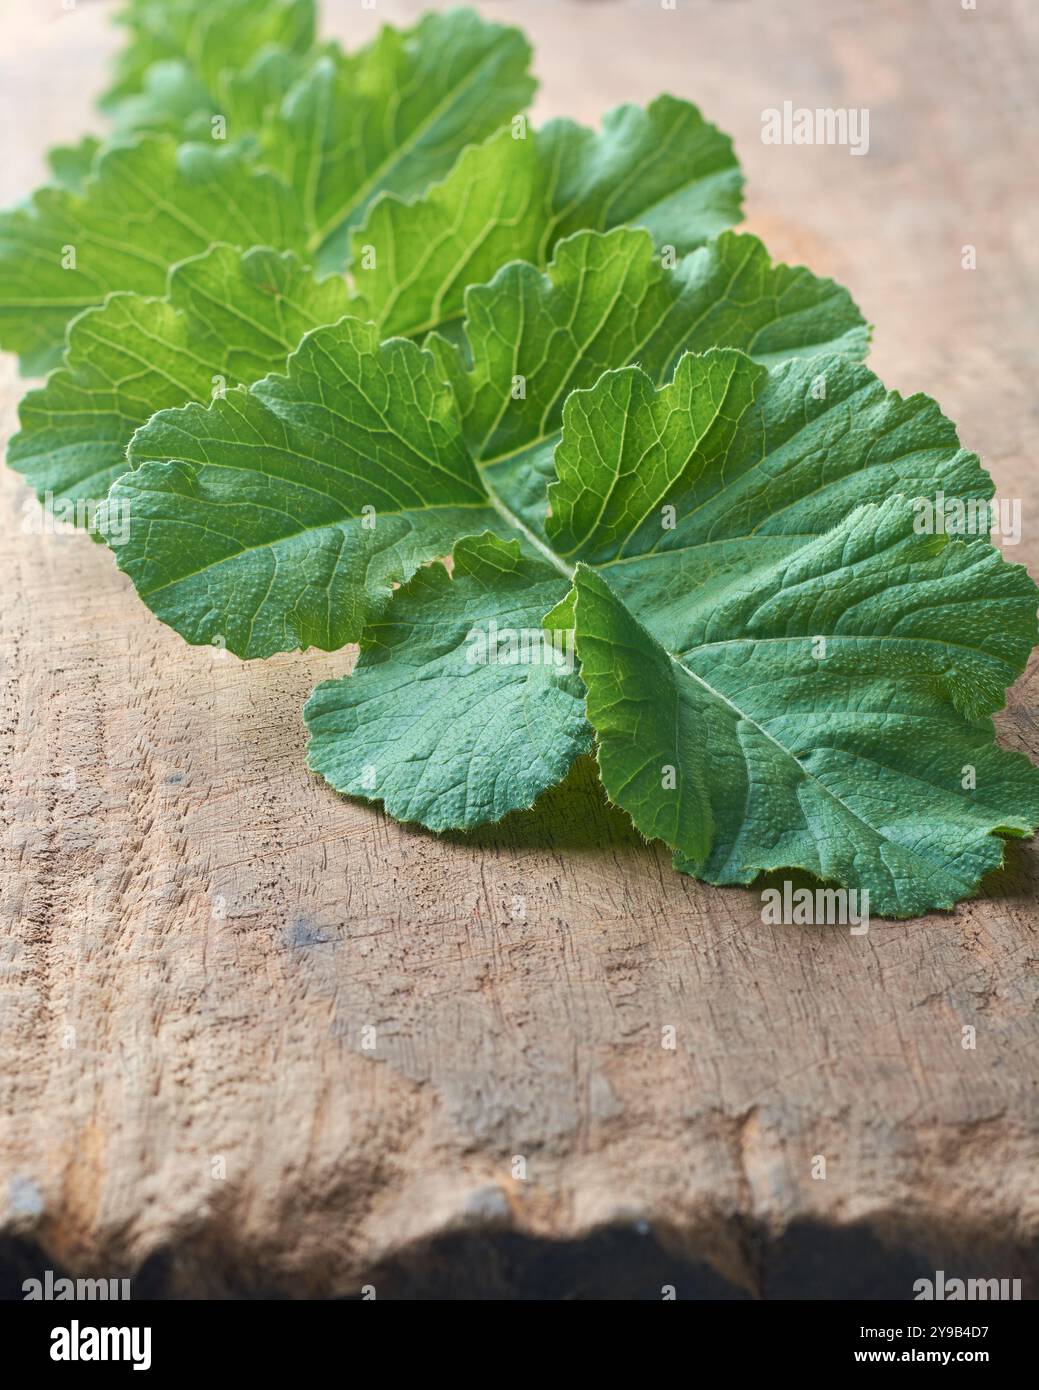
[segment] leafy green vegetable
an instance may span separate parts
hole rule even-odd
[[[418,335],[461,316],[466,286],[488,281],[500,266],[514,259],[545,265],[557,241],[581,229],[608,230],[623,224],[648,228],[656,244],[683,255],[740,219],[742,179],[730,139],[704,120],[694,105],[663,95],[644,110],[628,105],[607,113],[599,134],[567,120],[555,120],[537,132],[521,118],[480,145],[464,151],[446,179],[410,204],[393,195],[377,201],[352,239],[357,314],[374,319],[385,334]]]
[[[26,372],[43,372],[58,363],[68,320],[114,291],[161,295],[170,266],[219,242],[291,250],[327,269],[343,268],[349,229],[381,191],[414,194],[446,173],[461,146],[494,130],[528,102],[534,85],[526,73],[530,50],[518,31],[482,21],[469,11],[427,16],[410,32],[384,28],[375,42],[355,55],[321,55],[271,110],[267,105],[294,73],[275,52],[239,79],[235,97],[244,122],[263,120],[254,138],[181,146],[169,135],[149,134],[116,141],[98,153],[91,174],[84,176],[85,151],[62,157],[61,184],[40,190],[29,205],[0,216],[0,347],[21,353]]]
[[[160,300],[129,294],[113,294],[104,305],[80,315],[70,326],[67,365],[51,375],[45,387],[25,395],[20,407],[22,430],[9,444],[9,465],[25,475],[42,501],[44,495],[87,504],[104,498],[112,481],[127,469],[125,451],[133,434],[157,409],[210,399],[226,389],[246,384],[281,366],[306,331],[343,316],[348,296],[345,284],[336,278],[320,282],[291,255],[255,247],[244,256],[228,246],[218,246],[198,258],[182,262],[170,273],[168,297]],[[91,520],[85,504],[80,519]]]
[[[548,467],[568,391],[591,384],[610,363],[639,359],[666,380],[680,351],[733,341],[772,358],[836,346],[856,355],[866,346],[862,319],[846,293],[799,270],[771,264],[757,239],[729,233],[666,271],[647,232],[621,229],[605,234],[582,232],[561,243],[548,274],[514,264],[468,296],[467,339],[460,350],[437,336],[428,352],[401,338],[379,344],[378,328],[351,320],[310,333],[290,360],[287,377],[273,376],[207,407],[159,412],[134,438],[128,456],[133,469],[116,482],[111,497],[131,519],[128,533],[110,541],[148,606],[193,643],[221,640],[238,655],[251,657],[312,644],[331,650],[359,637],[398,584],[465,535],[491,528],[506,536],[542,525]]]
[[[576,756],[591,750],[591,735],[584,714],[583,688],[565,641],[554,643],[541,628],[542,615],[559,599],[559,570],[529,548],[486,534],[457,542],[452,577],[440,563],[422,568],[399,590],[383,616],[367,628],[362,662],[353,678],[319,684],[306,707],[310,765],[339,790],[379,799],[394,818],[444,828],[497,820],[516,807],[529,807],[541,792],[562,780]],[[516,660],[506,665],[487,660],[486,633],[497,633],[496,654],[513,641]]]
[[[1036,587],[1022,567],[1007,565],[987,539],[968,542],[913,534],[913,510],[904,497],[854,510],[835,529],[787,558],[739,573],[709,607],[692,602],[683,639],[668,647],[653,637],[603,575],[581,565],[575,581],[577,640],[604,787],[643,833],[676,848],[676,867],[716,884],[749,883],[761,870],[795,867],[868,894],[872,910],[895,918],[952,906],[1003,860],[999,834],[1030,835],[1039,821],[1039,773],[1022,755],[996,747],[989,713],[1003,704],[1004,687],[1021,673],[1036,636]]]
[[[399,245],[383,239],[379,263],[405,275],[409,249],[427,245],[425,221],[430,214],[439,221],[449,203],[457,202],[464,226],[487,215],[476,264],[461,260],[449,291],[427,273],[411,283],[405,300],[410,312],[427,325],[443,323],[458,311],[468,275],[511,259],[510,248],[530,246],[537,257],[554,245],[561,230],[584,221],[602,223],[637,210],[622,186],[637,172],[662,229],[694,243],[712,224],[738,212],[740,182],[728,143],[686,103],[663,99],[646,112],[624,107],[608,116],[600,136],[564,121],[551,124],[537,139],[513,140],[509,129],[464,153],[454,173],[431,197],[409,204],[381,197],[356,249],[363,265],[363,237],[374,235],[385,208],[404,234]],[[633,291],[646,292],[638,323],[646,331],[652,314],[671,315],[676,328],[663,321],[655,335],[658,342],[688,326],[693,312],[709,309],[689,347],[731,341],[751,346],[751,331],[760,331],[759,355],[784,355],[790,343],[798,351],[807,345],[803,315],[824,341],[830,325],[850,353],[865,353],[867,334],[845,292],[804,272],[772,267],[762,246],[752,239],[722,239],[701,255],[666,271],[652,259],[645,238],[631,244]],[[205,216],[176,171],[186,155],[158,137],[102,162],[97,197],[85,205],[102,213],[89,258],[112,272],[106,289],[137,285],[141,294],[155,295],[163,264],[201,252],[193,226],[201,220],[209,235],[290,245],[302,253],[313,239],[295,222],[279,234],[274,226],[238,229],[216,209]],[[60,467],[45,457],[53,439],[36,425],[54,410],[64,412],[64,375],[44,397],[33,396],[34,413],[10,460],[37,488],[74,501],[83,495],[82,480],[112,480],[120,471],[115,454],[103,475],[92,464],[100,420],[83,408],[65,422]],[[138,179],[143,168],[161,169],[164,159],[175,168],[163,203],[171,208],[190,198],[195,206],[189,229],[179,217],[154,225],[147,236],[128,237],[129,255],[147,242],[144,263],[104,257],[102,238],[115,236],[107,214],[118,206],[123,167]],[[89,372],[93,393],[118,389],[125,366],[120,354],[103,352],[97,341],[105,325],[93,318],[88,334],[72,331],[67,353],[67,369],[76,375],[86,341],[91,341]],[[508,209],[477,211],[475,188],[467,175],[489,154],[502,161],[492,166],[496,184],[526,202],[528,233],[521,234]],[[221,171],[233,166],[240,179],[216,179],[217,195],[229,193],[228,213],[252,205],[253,171],[249,153],[224,151]],[[36,316],[18,315],[15,323],[34,335],[56,336],[74,304],[54,302],[52,325]],[[590,342],[580,378],[590,382],[598,370],[614,363],[611,341]],[[378,318],[380,329],[416,330],[384,304],[378,313],[355,294],[348,303],[353,311]],[[168,384],[143,417],[125,416],[135,427],[155,411],[199,397],[196,391],[175,402]],[[77,275],[52,268],[48,282],[56,293]],[[111,311],[117,333],[128,312],[140,317],[144,311],[124,304]],[[110,452],[130,441],[124,429],[104,436]],[[536,175],[538,202],[521,176],[524,169]],[[158,322],[162,312],[154,306],[147,311],[148,322]],[[675,194],[665,219],[665,189]],[[544,370],[538,373],[539,390],[549,381]],[[227,373],[210,351],[214,371]],[[258,332],[265,331],[263,312],[257,313]],[[296,148],[294,139],[281,139],[282,148]],[[116,220],[126,226],[127,214],[121,207]],[[290,219],[296,213],[290,199],[285,205]],[[566,314],[566,302],[548,308]],[[393,275],[379,281],[386,293]],[[400,37],[386,30],[384,43]],[[629,334],[631,351],[640,344]],[[438,341],[438,352],[452,351]]]
[[[671,845],[677,868],[715,883],[747,883],[763,870],[792,867],[870,894],[873,910],[897,917],[954,904],[1002,859],[1001,835],[1029,835],[1039,821],[1039,769],[995,744],[991,719],[1036,641],[1036,585],[981,536],[960,540],[919,525],[922,497],[987,506],[993,483],[931,400],[889,393],[863,365],[869,330],[845,290],[802,269],[772,264],[760,241],[725,230],[739,218],[742,181],[729,139],[674,97],[609,112],[597,133],[559,119],[535,131],[522,113],[533,91],[524,36],[464,10],[426,16],[406,32],[387,28],[354,55],[315,41],[314,0],[126,0],[120,19],[130,36],[103,104],[118,132],[51,151],[52,184],[0,220],[0,345],[20,352],[27,372],[65,364],[25,400],[9,459],[44,499],[80,505],[101,530],[148,606],[192,642],[216,642],[245,657],[361,640],[354,674],[319,685],[306,705],[310,765],[334,787],[436,830],[473,826],[530,805],[594,745],[605,789],[642,833]]]
[[[579,681],[561,643],[536,640],[542,622],[558,639],[573,627],[604,784],[642,832],[677,848],[677,866],[716,883],[748,882],[763,868],[800,867],[870,893],[875,911],[902,916],[955,902],[1002,858],[995,832],[1026,835],[1039,820],[1039,771],[994,745],[990,715],[1022,668],[1035,637],[1036,587],[1022,568],[1007,565],[988,541],[916,535],[910,496],[938,487],[949,497],[987,498],[992,483],[931,401],[888,394],[868,370],[831,357],[762,368],[737,351],[682,357],[672,383],[658,390],[638,367],[614,371],[568,398],[545,535],[507,544],[488,536],[456,546],[457,581],[436,564],[405,585],[366,633],[355,675],[320,685],[306,706],[311,765],[340,791],[383,801],[390,813],[442,831],[529,804],[587,748]]]
[[[0,216],[0,344],[21,354],[25,371],[38,373],[57,363],[69,320],[115,291],[129,290],[145,295],[162,295],[170,265],[206,251],[214,241],[302,250],[307,237],[298,206],[289,189],[273,175],[256,171],[242,149],[176,145],[169,137],[148,137],[111,146],[100,156],[80,193],[52,187],[38,191],[31,207]]]
[[[314,44],[315,18],[314,0],[210,0],[204,5],[195,0],[128,0],[115,20],[128,31],[128,43],[116,60],[114,81],[102,99],[102,108],[116,112],[145,88],[152,65],[176,63],[192,74],[194,82],[203,90],[216,91],[228,66],[243,66],[247,60],[271,45],[304,56]]]

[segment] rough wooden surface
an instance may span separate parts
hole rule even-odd
[[[9,1276],[31,1263],[106,1276],[139,1271],[138,1291],[346,1293],[373,1282],[380,1292],[589,1293],[790,1293],[911,1295],[911,1279],[935,1270],[1034,1278],[1039,1216],[1035,1009],[1039,987],[1036,848],[1017,844],[981,899],[944,915],[869,930],[762,926],[757,893],[707,888],[673,874],[665,854],[636,840],[580,771],[567,795],[483,835],[441,841],[336,798],[304,770],[300,706],[315,679],[344,671],[349,655],[302,655],[249,665],[188,647],[145,612],[103,548],[78,537],[23,535],[24,489],[7,473],[2,498],[4,868],[0,894],[0,1221]],[[595,121],[608,106],[667,90],[693,98],[735,137],[749,177],[748,223],[777,254],[838,277],[877,325],[872,363],[891,387],[932,392],[994,473],[1000,495],[1024,499],[1024,538],[1012,555],[1039,573],[1036,319],[1039,273],[1034,168],[1039,12],[1028,0],[896,3],[678,0],[678,5],[500,0],[484,10],[524,23],[537,45],[538,111]],[[6,5],[0,83],[0,190],[7,205],[39,180],[44,147],[98,125],[89,108],[113,42],[101,3]],[[869,106],[871,151],[762,145],[761,109],[793,104]],[[1034,666],[998,721],[1004,742],[1039,757]],[[359,37],[420,7],[380,0],[377,14],[326,0],[326,30]],[[9,358],[0,366],[0,406],[9,433],[20,387]],[[961,269],[963,244],[977,246],[977,270]],[[976,1050],[960,1046],[965,1024],[977,1028]],[[826,1179],[812,1179],[813,1156],[827,1157]]]

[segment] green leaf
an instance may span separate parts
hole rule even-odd
[[[731,578],[788,556],[808,538],[828,531],[857,506],[896,495],[987,501],[994,488],[976,455],[961,448],[954,427],[923,394],[904,399],[864,367],[831,357],[796,359],[766,371],[732,350],[682,358],[672,382],[659,390],[638,367],[604,374],[591,390],[572,393],[565,406],[563,439],[555,455],[557,480],[548,491],[552,513],[545,527],[550,543],[565,563],[609,568],[613,587],[636,603],[640,616],[665,643],[683,645],[689,625],[710,611]]]
[[[519,30],[485,22],[468,9],[425,15],[411,31],[383,28],[374,42],[355,55],[319,59],[310,78],[297,86],[261,133],[265,158],[299,193],[310,232],[309,249],[321,268],[342,268],[347,262],[349,231],[379,194],[389,192],[411,197],[448,173],[463,147],[484,137],[527,106],[537,85],[527,72],[531,51]]]
[[[801,268],[773,264],[757,237],[726,232],[670,269],[661,264],[648,233],[619,228],[604,236],[576,235],[560,243],[546,275],[522,263],[505,267],[489,284],[467,292],[465,338],[459,347],[434,334],[428,342],[442,373],[453,384],[469,446],[495,489],[534,530],[541,530],[565,402],[572,391],[591,386],[605,370],[637,361],[655,382],[666,382],[684,351],[701,352],[715,346],[737,346],[764,363],[833,352],[858,360],[868,349],[868,328],[846,290]]]
[[[40,499],[73,504],[80,524],[90,524],[112,481],[127,469],[126,449],[135,431],[157,410],[211,399],[216,392],[250,383],[283,363],[306,331],[342,317],[348,296],[345,284],[336,278],[320,281],[292,255],[255,247],[243,257],[231,247],[217,246],[201,257],[180,263],[170,274],[168,295],[161,300],[120,293],[72,321],[65,367],[52,374],[44,388],[26,394],[20,406],[21,432],[10,442],[8,462],[24,475]]]
[[[540,535],[527,531],[524,548],[555,568],[561,577],[538,593],[546,626],[564,630],[574,627],[569,577],[574,567],[599,574],[632,619],[667,651],[697,646],[748,574],[794,562],[801,551],[861,503],[880,502],[898,492],[927,495],[940,487],[949,499],[976,498],[985,517],[992,484],[974,456],[961,449],[952,426],[924,396],[902,401],[865,368],[836,357],[796,359],[770,370],[733,349],[682,357],[670,384],[658,390],[639,367],[608,372],[590,389],[573,392],[565,402],[563,437],[556,451],[559,478],[550,491],[551,511]],[[393,723],[366,722],[369,757],[392,783],[396,758],[395,728],[419,709],[424,688],[410,677],[402,650],[381,654],[380,680],[413,697],[397,701]],[[993,697],[1012,676],[1017,649],[1005,666],[933,668],[928,678],[945,692],[946,704],[974,718],[966,691]],[[351,739],[338,761],[327,741],[315,765],[337,789],[358,794],[357,746]],[[343,722],[365,697],[366,686],[351,676],[325,689],[322,705]],[[425,595],[422,618],[427,629],[446,630],[453,613],[449,585]],[[556,709],[544,709],[538,732],[546,746],[574,751]],[[437,777],[445,784],[469,787],[475,775],[463,758],[450,770],[440,751]],[[516,677],[509,660],[491,663],[480,679],[489,690],[497,678],[506,692]],[[395,623],[396,595],[387,612],[364,636],[359,671],[365,672],[370,635]],[[484,620],[494,617],[495,594],[487,592]],[[497,594],[503,612],[512,612],[514,598]],[[462,809],[479,807],[479,794],[471,792]],[[417,799],[407,813],[419,815]]]
[[[310,733],[309,766],[340,790],[382,802],[390,815],[440,830],[497,820],[516,807],[530,806],[543,790],[561,780],[577,756],[590,750],[590,733],[584,716],[583,687],[574,669],[572,641],[553,644],[541,626],[541,616],[559,593],[559,571],[521,544],[486,534],[456,544],[451,577],[440,563],[422,569],[397,593],[384,618],[369,626],[363,651],[351,679],[327,681],[316,688],[304,711]]]
[[[575,582],[577,639],[604,787],[644,834],[676,848],[676,866],[716,884],[748,883],[763,870],[798,868],[868,895],[871,910],[896,918],[952,906],[1003,860],[999,834],[1030,835],[1039,821],[1039,773],[1022,755],[997,748],[987,714],[1002,704],[1004,687],[1021,672],[1036,637],[1036,587],[1022,567],[1007,565],[986,538],[968,542],[915,535],[913,507],[895,495],[883,503],[855,509],[836,528],[786,558],[734,575],[726,591],[690,622],[684,643],[669,647],[655,638],[602,572],[579,566]]]
[[[154,64],[143,74],[140,91],[120,103],[114,114],[121,128],[163,130],[196,138],[208,137],[213,116],[222,115],[229,139],[254,133],[264,164],[296,191],[308,229],[308,251],[323,269],[341,269],[347,264],[349,231],[382,192],[413,196],[448,173],[461,150],[525,109],[537,85],[529,75],[530,47],[519,30],[484,21],[469,9],[444,14],[428,14],[408,31],[384,26],[374,40],[352,55],[328,44],[317,54],[291,48],[225,47],[214,52],[209,69],[191,58]],[[226,66],[229,52],[243,55],[236,65]],[[210,34],[202,46],[208,54],[216,42]]]
[[[488,287],[470,292],[468,338],[463,355],[438,338],[432,354],[395,339],[376,352],[378,329],[339,325],[310,334],[289,364],[288,376],[256,384],[245,401],[235,394],[203,411],[162,412],[135,436],[129,456],[134,469],[114,487],[111,500],[130,515],[129,532],[111,543],[151,610],[193,642],[209,642],[218,634],[240,656],[255,656],[311,643],[333,649],[356,639],[383,608],[394,584],[407,581],[417,565],[448,553],[457,538],[481,529],[533,532],[535,548],[543,543],[544,477],[525,516],[503,519],[525,487],[501,488],[499,479],[523,478],[515,450],[535,445],[549,455],[567,391],[594,380],[604,366],[634,355],[667,373],[685,338],[695,346],[719,336],[795,352],[797,342],[837,341],[858,352],[865,343],[860,317],[845,293],[800,271],[772,266],[754,238],[727,237],[669,273],[662,270],[647,233],[620,229],[608,234],[582,233],[561,243],[548,277],[530,267],[510,266]],[[442,477],[413,462],[443,448],[450,452],[454,491],[444,493]],[[275,516],[268,505],[272,470],[287,490]],[[513,399],[515,373],[525,373],[526,396]],[[401,380],[391,391],[385,375],[390,361]],[[395,454],[405,459],[406,488],[401,488]],[[266,505],[262,525],[253,523],[259,501]],[[733,267],[753,266],[744,279]]]
[[[625,224],[649,229],[655,243],[682,255],[740,219],[742,179],[730,139],[705,120],[693,104],[663,95],[644,110],[627,104],[606,114],[600,134],[565,120],[555,120],[536,132],[523,119],[463,153],[445,180],[411,203],[393,195],[377,200],[352,238],[354,274],[358,289],[357,313],[377,321],[385,334],[417,335],[461,316],[466,286],[486,282],[507,261],[524,260],[543,267],[558,240],[584,228],[603,231]]]
[[[439,380],[432,357],[407,340],[395,339],[380,345],[376,326],[348,318],[307,335],[291,358],[287,377],[272,376],[209,405],[159,412],[133,439],[129,457],[134,469],[116,481],[108,499],[113,511],[130,519],[128,534],[106,536],[148,606],[193,643],[219,642],[245,658],[311,645],[333,650],[353,637],[422,561],[448,552],[457,537],[503,525],[465,447],[449,388]]]
[[[270,45],[303,55],[314,45],[315,0],[206,0],[129,0],[116,19],[128,32],[128,43],[116,60],[115,81],[102,99],[102,107],[118,116],[121,104],[144,89],[153,64],[181,61],[189,68],[201,89],[215,90],[226,68],[240,65]]]
[[[306,57],[284,49],[264,49],[247,65],[223,70],[206,84],[189,61],[158,63],[146,72],[141,92],[121,103],[115,116],[123,129],[163,130],[199,139],[209,135],[213,116],[222,115],[230,139],[255,133],[265,166],[276,172],[298,192],[310,233],[310,250],[322,267],[341,269],[347,263],[349,230],[380,194],[389,191],[406,196],[419,193],[450,170],[460,150],[524,110],[537,86],[527,72],[530,48],[519,30],[485,22],[470,10],[455,10],[445,15],[427,14],[411,29],[402,31],[384,26],[374,40],[354,54],[344,54],[334,44]]]
[[[215,241],[303,250],[307,236],[292,192],[271,174],[256,172],[244,151],[177,144],[167,137],[143,137],[128,143],[117,143],[99,156],[80,193],[52,186],[38,191],[30,206],[0,216],[0,345],[21,354],[23,369],[35,375],[57,364],[69,320],[117,290],[161,296],[170,265],[206,251]]]
[[[518,31],[482,21],[468,10],[428,16],[408,32],[384,28],[375,42],[355,55],[319,55],[279,103],[275,100],[296,69],[283,53],[266,53],[248,72],[225,83],[241,133],[222,150],[216,143],[177,146],[172,136],[144,135],[112,142],[84,178],[84,156],[63,157],[62,186],[40,189],[28,206],[0,215],[0,347],[22,354],[24,371],[36,374],[58,364],[68,320],[114,291],[161,295],[170,266],[219,242],[291,250],[329,270],[344,268],[348,228],[383,189],[411,195],[447,171],[462,145],[486,135],[527,102],[535,84],[525,73],[530,51]],[[233,44],[221,52],[221,66],[236,51]],[[216,43],[208,27],[198,42]]]

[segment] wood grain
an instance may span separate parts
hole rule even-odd
[[[0,1222],[10,1277],[29,1264],[139,1279],[138,1292],[335,1294],[373,1282],[380,1293],[659,1295],[662,1282],[691,1293],[911,1296],[911,1279],[935,1270],[1036,1280],[1039,1210],[1036,1063],[1039,932],[1036,847],[1016,844],[980,899],[949,913],[851,935],[844,929],[763,926],[757,892],[714,889],[680,877],[605,804],[587,767],[533,812],[477,835],[438,839],[338,799],[304,769],[300,707],[315,680],[347,670],[350,654],[304,654],[251,664],[186,646],[143,609],[103,548],[78,537],[24,535],[25,489],[5,470],[1,492],[3,870],[0,882]],[[479,8],[524,24],[537,46],[538,118],[563,112],[594,123],[609,106],[667,90],[693,99],[734,136],[749,178],[748,223],[778,256],[838,277],[877,325],[872,364],[891,387],[934,394],[996,477],[998,495],[1023,499],[1024,539],[1009,555],[1039,573],[1036,329],[1039,276],[1034,165],[1039,15],[1032,4],[831,0],[681,0],[673,13],[653,3],[502,3]],[[0,83],[3,204],[23,196],[42,175],[41,151],[98,125],[89,108],[114,42],[103,3],[5,8]],[[761,110],[783,103],[870,108],[871,150],[762,145]],[[998,720],[1003,742],[1039,757],[1035,665]],[[420,7],[380,0],[377,14],[326,0],[326,29],[352,41]],[[0,383],[5,438],[22,386],[5,358]],[[964,244],[977,246],[977,270],[960,268]],[[976,1050],[960,1046],[964,1025],[977,1028]]]

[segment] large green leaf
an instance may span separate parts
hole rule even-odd
[[[114,291],[161,295],[170,266],[219,242],[291,250],[327,268],[343,268],[348,227],[384,189],[412,195],[446,172],[463,145],[488,133],[526,104],[535,84],[525,73],[530,49],[518,31],[482,21],[466,10],[424,17],[410,32],[384,28],[375,42],[355,55],[321,55],[270,111],[268,107],[295,71],[277,51],[231,82],[243,139],[178,146],[172,135],[150,134],[117,140],[98,154],[89,177],[82,172],[87,148],[63,155],[61,184],[39,190],[28,206],[0,215],[0,347],[21,353],[26,372],[43,372],[58,363],[69,319]],[[257,119],[262,125],[246,140],[249,125]]]
[[[39,497],[79,504],[78,520],[89,523],[113,480],[127,469],[126,449],[135,431],[157,410],[205,400],[280,368],[306,331],[342,317],[348,296],[345,284],[335,277],[320,281],[291,254],[255,248],[243,256],[231,247],[218,246],[198,258],[183,262],[171,272],[167,297],[161,300],[130,294],[113,294],[104,305],[80,315],[70,327],[66,366],[51,375],[45,387],[25,395],[20,407],[21,432],[12,439],[7,461],[26,478]]]
[[[130,533],[112,541],[119,561],[155,613],[194,642],[209,642],[218,633],[239,656],[256,656],[311,643],[332,649],[359,638],[366,624],[382,611],[394,583],[404,582],[422,562],[448,553],[455,540],[478,529],[540,530],[545,506],[544,476],[520,470],[518,450],[550,452],[568,390],[594,381],[605,365],[635,357],[667,375],[680,348],[734,340],[771,356],[836,343],[858,353],[866,341],[860,315],[844,292],[801,271],[772,266],[754,238],[727,237],[665,272],[646,233],[620,229],[608,234],[582,233],[561,243],[549,276],[524,266],[507,267],[489,287],[470,292],[468,336],[462,353],[438,338],[431,353],[398,339],[375,351],[379,330],[356,322],[317,330],[304,341],[285,378],[274,377],[202,409],[160,412],[134,439],[129,456],[134,470],[120,478],[111,496],[131,516]],[[413,461],[448,452],[453,490],[444,492],[444,473]],[[272,507],[272,477],[278,478],[278,511]]]
[[[976,455],[961,448],[955,429],[931,398],[890,393],[870,370],[834,357],[796,359],[766,371],[732,351],[683,358],[671,383],[659,389],[639,367],[605,373],[591,390],[572,393],[565,404],[563,438],[555,454],[557,479],[549,489],[551,512],[545,530],[552,548],[568,566],[580,562],[610,571],[612,587],[635,600],[641,618],[665,643],[683,643],[687,625],[702,612],[709,613],[728,584],[760,564],[784,559],[808,539],[829,530],[857,506],[896,495],[987,501],[994,488]]]
[[[462,438],[449,388],[439,380],[432,357],[405,339],[380,344],[376,327],[348,317],[307,335],[290,360],[288,376],[271,376],[210,404],[160,412],[135,436],[129,456],[136,468],[116,481],[108,497],[114,511],[130,518],[128,535],[107,537],[147,605],[193,643],[219,642],[248,658],[309,645],[332,649],[349,640],[390,597],[393,585],[433,555],[447,554],[456,537],[500,523]]]
[[[604,574],[580,565],[575,581],[577,642],[604,787],[643,833],[677,849],[676,866],[716,884],[749,883],[761,870],[798,868],[868,895],[872,911],[899,917],[952,906],[1003,860],[999,834],[1030,835],[1039,821],[1039,773],[1022,755],[997,748],[988,713],[1002,704],[1005,686],[1021,672],[1036,636],[1036,587],[1022,567],[1007,565],[986,538],[968,542],[914,534],[914,510],[904,496],[854,510],[832,531],[782,560],[764,563],[734,578],[709,608],[692,604],[683,641],[666,647],[637,619],[638,596],[619,597]]]
[[[657,245],[683,255],[740,219],[742,179],[730,139],[705,120],[693,104],[663,95],[644,110],[627,104],[606,114],[600,134],[565,120],[554,120],[537,132],[521,118],[486,141],[465,151],[444,181],[410,203],[391,195],[376,201],[352,238],[354,275],[358,288],[357,312],[378,322],[384,334],[417,335],[460,317],[467,286],[486,282],[506,261],[521,260],[543,267],[559,240],[581,229],[607,230],[620,225],[647,227]]]
[[[550,513],[541,531],[522,534],[524,554],[559,573],[538,587],[537,601],[524,608],[511,587],[497,593],[489,580],[480,596],[480,624],[521,630],[529,648],[538,628],[538,604],[553,629],[573,627],[570,578],[575,569],[600,579],[635,624],[666,652],[701,644],[720,610],[742,592],[746,577],[796,564],[800,554],[860,504],[877,504],[894,495],[933,495],[938,488],[950,499],[988,499],[992,483],[931,400],[888,393],[868,369],[834,356],[799,359],[768,369],[735,350],[682,357],[670,383],[659,390],[639,367],[608,372],[592,387],[567,397]],[[408,817],[434,826],[471,824],[485,804],[473,783],[483,775],[477,740],[481,721],[492,717],[495,682],[511,699],[533,675],[509,655],[483,662],[474,676],[461,615],[473,609],[454,600],[451,585],[442,581],[421,589],[421,604],[399,594],[366,633],[354,676],[324,685],[306,714],[310,727],[321,716],[312,763],[337,789],[376,798],[390,794]],[[999,662],[933,661],[925,676],[950,714],[974,718],[1016,674],[1028,645],[1020,625]],[[437,741],[430,778],[412,782],[397,765],[402,751],[399,730],[426,708],[430,678],[449,683],[460,730]],[[573,711],[559,697],[539,711],[538,736],[542,746],[572,758],[582,749]],[[409,664],[402,642],[387,642],[383,635],[420,626],[436,636],[435,661],[417,643],[418,659]],[[505,784],[514,784],[522,746],[502,739]],[[532,780],[548,772],[532,763],[522,790],[529,797]],[[890,657],[890,678],[899,675],[900,647]],[[376,767],[380,781],[365,786],[364,767]],[[436,730],[435,716],[423,715],[422,730]],[[369,695],[393,689],[393,703]],[[917,655],[906,646],[903,659],[911,666]],[[566,693],[577,699],[569,672]]]

